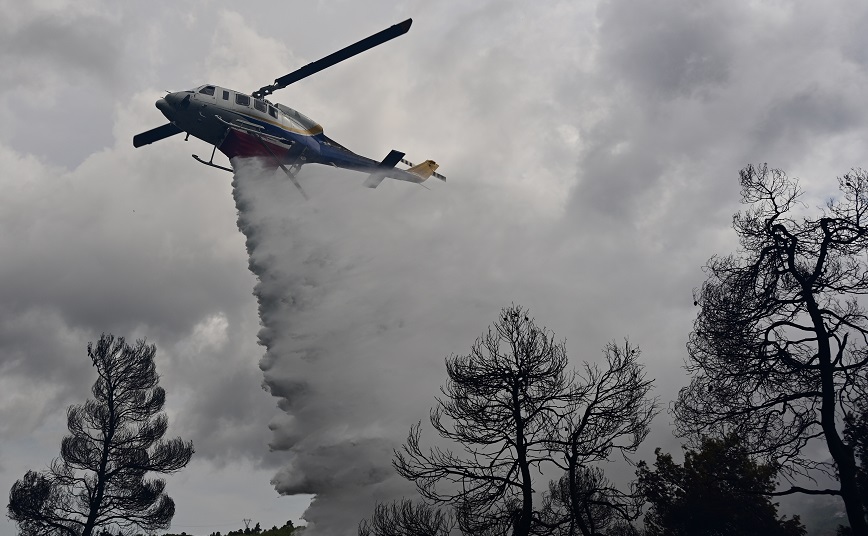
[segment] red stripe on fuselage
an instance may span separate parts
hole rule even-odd
[[[271,143],[265,138],[259,139],[255,136],[233,129],[228,134],[226,138],[219,148],[229,159],[236,157],[267,157],[271,158],[272,154],[283,162],[287,159],[288,148],[279,144]],[[263,143],[269,148],[263,147]]]

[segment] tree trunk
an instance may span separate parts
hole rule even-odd
[[[811,317],[817,334],[821,381],[821,423],[828,450],[835,463],[839,477],[841,494],[854,536],[868,536],[868,528],[856,478],[857,471],[853,449],[843,442],[836,426],[836,402],[832,360],[829,336],[825,328],[822,316],[812,294],[805,290],[807,308]]]
[[[514,525],[513,536],[529,536],[532,522],[533,506],[533,496],[532,483],[529,465],[528,464],[524,433],[524,420],[521,414],[521,409],[518,397],[518,389],[516,385],[513,389],[512,397],[513,399],[513,414],[516,424],[516,460],[518,464],[522,479],[522,506],[520,514]]]
[[[96,522],[104,496],[106,484],[106,474],[108,462],[109,452],[111,448],[115,431],[115,421],[114,388],[110,382],[106,379],[106,387],[108,391],[108,398],[107,403],[109,411],[109,418],[108,430],[105,430],[103,440],[104,440],[99,469],[97,473],[96,496],[89,503],[90,510],[81,536],[91,536],[96,524]]]

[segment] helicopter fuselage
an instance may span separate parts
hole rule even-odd
[[[368,170],[379,165],[377,161],[354,153],[326,136],[318,123],[291,108],[214,85],[204,85],[194,90],[170,93],[156,103],[157,108],[177,127],[195,137],[215,146],[229,158],[275,155],[285,161],[296,155],[301,155],[305,163],[317,163],[358,170]],[[269,147],[264,148],[259,139],[241,129],[234,129],[228,125],[236,125],[265,134],[262,139]]]

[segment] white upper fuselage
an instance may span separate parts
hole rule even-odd
[[[253,121],[258,124],[264,124],[304,136],[314,136],[323,132],[322,127],[314,121],[293,109],[261,99],[255,99],[248,95],[215,85],[204,85],[193,90],[170,93],[156,103],[157,108],[171,121],[192,135],[212,144],[217,144],[227,125],[217,120],[215,116],[220,116],[223,121],[230,123],[236,120]]]

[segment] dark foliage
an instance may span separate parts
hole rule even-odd
[[[305,526],[295,527],[292,521],[288,520],[283,526],[279,528],[275,526],[268,530],[262,530],[258,522],[251,528],[249,525],[250,520],[244,520],[247,525],[244,529],[240,529],[228,532],[225,536],[245,536],[249,535],[272,536],[298,536],[303,533]],[[210,536],[221,536],[219,532],[213,534]]]
[[[9,517],[18,523],[21,534],[32,535],[50,534],[91,536],[98,529],[120,532],[131,532],[137,527],[148,532],[167,528],[174,514],[174,501],[164,493],[165,480],[144,478],[148,472],[173,473],[187,465],[193,453],[192,444],[179,438],[162,441],[169,422],[162,412],[166,394],[159,384],[154,362],[155,347],[140,340],[132,347],[122,339],[104,334],[96,345],[88,344],[88,354],[99,376],[92,388],[93,398],[80,405],[71,405],[67,412],[67,422],[70,434],[62,439],[60,458],[54,460],[49,469],[40,473],[30,471],[12,486],[8,508]]]
[[[249,527],[250,520],[244,520],[247,525],[244,529],[238,529],[227,532],[225,536],[246,536],[250,535],[267,536],[300,536],[304,533],[305,527],[303,526],[295,527],[292,521],[288,521],[281,527],[274,526],[270,529],[266,530],[261,529],[260,525],[257,521],[253,528]],[[191,536],[184,532],[179,533],[167,533],[161,536]],[[209,536],[223,536],[220,531],[209,533]],[[146,536],[141,534],[135,536]]]
[[[868,535],[863,506],[859,498],[854,450],[836,426],[866,393],[865,371],[868,364],[868,319],[857,297],[868,292],[868,226],[868,175],[859,169],[839,179],[840,193],[817,218],[798,215],[800,192],[797,183],[779,170],[749,166],[740,172],[743,200],[750,208],[734,216],[734,227],[741,241],[739,254],[712,258],[704,268],[709,276],[694,298],[700,309],[688,345],[688,371],[693,375],[691,384],[682,390],[673,408],[679,433],[697,447],[703,436],[723,437],[732,431],[744,440],[748,451],[789,478],[819,470],[839,477],[840,490],[814,490],[793,486],[778,493],[802,492],[841,495],[855,533]],[[815,441],[824,441],[834,463],[819,463],[807,455],[806,445]]]
[[[845,438],[848,442],[855,449],[858,465],[856,478],[861,500],[866,512],[866,516],[868,516],[868,401],[861,401],[858,409],[856,413],[848,414],[846,418],[846,424],[844,432]],[[842,534],[851,534],[850,528],[842,529]]]
[[[448,381],[429,420],[440,435],[461,445],[463,455],[435,447],[426,452],[420,447],[420,424],[413,427],[402,452],[397,452],[394,464],[400,474],[415,483],[423,498],[431,502],[452,505],[458,526],[464,534],[511,534],[525,536],[533,533],[592,534],[590,523],[603,522],[592,514],[590,518],[583,517],[585,509],[606,511],[606,521],[635,518],[638,513],[634,497],[614,489],[597,470],[586,469],[589,464],[608,459],[613,452],[632,452],[644,438],[655,409],[654,402],[645,399],[652,382],[646,381],[636,360],[639,352],[626,345],[624,351],[612,345],[606,349],[607,368],[587,365],[585,378],[568,371],[564,342],[555,342],[552,332],[538,327],[522,307],[513,306],[503,309],[500,317],[485,335],[476,340],[469,355],[452,356],[446,359]],[[551,493],[541,504],[535,504],[534,475],[540,475],[545,465],[565,469],[566,478],[552,485]]]
[[[860,405],[857,415],[849,414],[846,420],[845,437],[850,444],[854,447],[857,457],[858,464],[857,471],[857,481],[862,501],[868,512],[868,400],[863,400]]]
[[[642,461],[638,466],[639,489],[651,506],[644,517],[648,536],[802,536],[806,532],[797,515],[793,519],[777,518],[777,506],[764,494],[774,490],[776,470],[772,467],[754,463],[736,436],[732,435],[722,440],[705,439],[699,451],[686,450],[684,466],[674,463],[670,454],[662,454],[659,448],[655,451],[657,459],[652,470]]]

